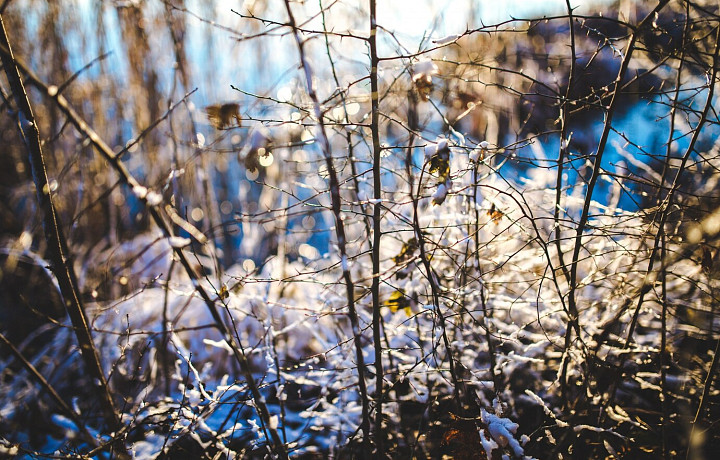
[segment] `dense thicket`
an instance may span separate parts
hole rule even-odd
[[[706,1],[621,2],[594,7],[566,2],[567,9],[485,25],[470,7],[438,12],[434,28],[411,34],[391,6],[351,2],[247,1],[233,10],[222,2],[61,2],[30,0],[2,3],[0,116],[0,457],[278,458],[710,458],[720,447],[718,383],[720,234],[717,86],[720,67],[720,9]]]

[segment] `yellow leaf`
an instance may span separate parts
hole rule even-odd
[[[411,299],[401,290],[395,290],[390,296],[388,300],[386,300],[384,304],[395,314],[398,310],[405,310],[409,317],[411,313],[410,307]]]

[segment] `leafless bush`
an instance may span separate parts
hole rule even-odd
[[[485,25],[478,21],[444,36],[429,30],[418,40],[388,27],[388,5],[287,1],[252,1],[230,11],[220,2],[195,6],[181,2],[4,2],[0,12],[4,24],[0,172],[1,455],[34,457],[385,458],[708,458],[719,448],[717,358],[720,342],[717,307],[720,221],[716,96],[720,25],[716,4],[678,0],[641,5],[626,1],[590,13],[571,4],[553,15]]]

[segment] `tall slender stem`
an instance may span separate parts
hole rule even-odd
[[[271,434],[267,437],[277,455],[282,459],[288,459],[287,451],[277,430],[270,421],[270,414],[263,396],[255,380],[243,346],[235,330],[235,336],[225,322],[215,301],[201,283],[199,274],[191,263],[181,247],[173,247],[173,251],[192,283],[195,290],[207,307],[214,321],[214,325],[222,335],[231,350],[243,373],[253,398],[259,416],[263,423],[263,429]],[[78,115],[62,94],[58,94],[56,88],[51,88],[37,77],[29,68],[13,57],[6,40],[4,44],[0,41],[0,55],[3,60],[10,58],[13,68],[22,69],[29,81],[55,103],[78,131],[87,137],[89,141],[118,174],[121,182],[134,190],[144,189],[132,175],[121,160],[86,121]],[[153,221],[166,237],[173,237],[173,231],[161,212],[161,203],[151,202],[146,195],[140,199],[146,207]],[[169,204],[164,209],[172,221],[184,223],[185,229],[193,232],[193,236],[204,243],[205,237],[199,231],[183,220]],[[50,194],[41,191],[49,188],[45,174],[45,184],[38,192],[41,204],[45,206],[45,200],[49,201]],[[24,128],[34,130],[39,149],[39,135],[34,124],[29,123],[26,117]],[[74,272],[70,269],[71,265],[66,257],[67,270],[70,281],[74,281]],[[85,345],[81,345],[81,350],[86,346],[93,346],[91,340]],[[92,356],[86,357],[82,355],[91,365]],[[41,156],[38,166],[44,166]],[[75,293],[77,305],[81,305],[79,299]],[[73,323],[77,331],[81,324],[77,326]],[[55,222],[54,227],[60,229]],[[76,313],[77,308],[71,310]],[[107,407],[106,412],[111,410]]]
[[[98,352],[94,344],[91,332],[80,296],[72,259],[53,200],[53,192],[49,184],[40,135],[37,125],[8,37],[3,19],[0,14],[0,44],[3,48],[0,57],[17,106],[20,127],[29,155],[33,179],[35,184],[38,206],[42,212],[43,226],[48,247],[48,253],[52,269],[57,279],[66,308],[72,322],[74,332],[78,340],[81,354],[99,397],[106,424],[111,431],[118,431],[122,426],[108,388],[108,384],[101,365]]]
[[[631,34],[616,78],[613,84],[612,97],[606,112],[603,128],[593,162],[593,169],[588,183],[582,210],[576,231],[569,276],[568,309],[569,318],[566,333],[566,344],[570,343],[570,339],[573,329],[580,335],[576,294],[577,288],[577,277],[580,253],[583,246],[582,241],[590,216],[590,208],[592,201],[594,189],[601,174],[602,166],[602,161],[610,132],[612,128],[613,118],[618,106],[621,90],[621,84],[629,66],[635,48],[639,33],[648,24],[654,19],[655,15],[667,4],[669,0],[660,0],[657,6],[642,20]],[[563,365],[561,380],[567,386],[567,365]]]
[[[285,0],[285,5],[289,20],[299,53],[302,66],[305,73],[308,94],[312,102],[318,129],[320,145],[327,167],[332,210],[334,214],[337,243],[342,262],[343,278],[345,282],[349,316],[353,333],[358,372],[358,384],[360,392],[362,411],[361,430],[363,434],[363,456],[368,459],[370,455],[370,412],[368,395],[365,377],[366,371],[362,348],[362,337],[354,297],[354,285],[350,271],[344,222],[342,217],[340,187],[337,172],[334,165],[331,147],[323,119],[324,115],[314,86],[312,69],[306,57],[304,46],[304,42],[300,37],[295,19],[290,6],[289,0]]]
[[[375,352],[376,395],[375,410],[375,431],[374,436],[377,452],[377,458],[381,458],[384,454],[382,421],[383,417],[382,406],[383,384],[384,378],[383,374],[379,285],[380,275],[381,213],[382,206],[381,201],[382,196],[381,171],[381,149],[379,135],[379,100],[378,77],[377,34],[376,0],[369,0],[370,14],[370,29],[369,44],[371,64],[370,80],[371,84],[371,125],[373,156],[373,181],[375,203],[373,212],[372,285],[371,289],[373,305],[373,339]]]

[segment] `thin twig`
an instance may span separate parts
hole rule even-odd
[[[4,50],[0,55],[6,75],[11,86],[18,111],[18,123],[30,157],[30,163],[36,190],[38,205],[42,212],[43,227],[48,247],[49,257],[53,271],[57,279],[66,308],[71,320],[84,362],[100,401],[105,422],[109,430],[116,432],[120,430],[122,425],[111,396],[107,380],[103,371],[87,320],[83,304],[80,298],[77,279],[73,266],[73,261],[53,201],[52,191],[48,179],[39,131],[9,40],[2,15],[0,15],[0,44]],[[123,442],[117,442],[113,444],[121,456],[128,455]]]
[[[20,350],[18,350],[0,331],[0,342],[2,342],[9,348],[11,352],[23,366],[40,384],[48,393],[60,408],[64,414],[72,420],[81,432],[83,439],[93,447],[97,447],[97,441],[88,430],[81,419],[81,415],[71,408],[62,398],[55,389],[42,375],[32,363],[27,360]]]
[[[367,458],[371,455],[370,442],[371,437],[370,428],[370,412],[365,373],[365,364],[362,350],[363,346],[358,316],[355,308],[354,291],[354,285],[350,271],[344,223],[342,217],[340,189],[337,173],[332,156],[332,151],[323,120],[324,115],[315,90],[311,66],[306,58],[304,47],[304,42],[300,37],[290,5],[289,0],[284,1],[289,20],[299,53],[302,66],[304,70],[308,94],[312,101],[320,135],[320,144],[326,163],[329,180],[329,185],[336,232],[337,242],[342,264],[343,278],[345,282],[349,316],[353,333],[358,372],[358,382],[362,407],[362,415],[361,430],[363,434],[363,457]]]
[[[215,322],[216,327],[230,347],[244,375],[253,398],[256,410],[262,421],[265,429],[270,432],[269,441],[272,442],[275,453],[283,459],[288,458],[287,450],[274,424],[270,424],[270,415],[265,401],[253,376],[251,367],[240,340],[231,334],[222,317],[214,299],[201,284],[200,277],[181,247],[173,247],[173,251],[189,277],[198,295],[202,298]],[[28,68],[15,58],[15,65],[26,73],[30,82],[53,100],[74,125],[76,129],[87,137],[96,149],[119,175],[122,182],[134,191],[146,190],[130,173],[124,164],[105,142],[100,137],[73,109],[63,95],[59,94],[44,83]],[[172,229],[161,213],[162,203],[152,199],[150,193],[135,193],[148,210],[152,219],[167,238],[174,236]],[[171,206],[167,205],[165,209],[176,223],[183,222],[188,230],[192,225],[182,219]],[[4,57],[9,55],[7,46],[0,46],[0,53]],[[191,233],[196,239],[203,234],[196,229]]]
[[[375,203],[373,207],[372,284],[371,288],[373,311],[373,338],[375,358],[375,366],[376,388],[374,440],[376,449],[375,458],[384,458],[384,438],[386,434],[382,427],[383,413],[382,408],[384,373],[382,362],[382,354],[380,302],[380,254],[382,233],[381,228],[382,193],[381,148],[379,134],[380,124],[378,77],[377,32],[376,0],[369,0],[370,25],[369,44],[371,67],[370,73],[371,91],[371,129],[373,156],[373,186]]]
[[[593,193],[601,172],[603,158],[608,139],[612,126],[613,117],[617,109],[620,96],[620,86],[631,60],[638,37],[637,31],[641,30],[654,19],[656,13],[666,6],[669,0],[660,0],[657,6],[641,21],[632,34],[626,47],[619,71],[613,85],[612,98],[605,114],[605,120],[595,156],[594,155],[592,173],[586,189],[584,203],[576,231],[570,269],[568,304],[569,315],[566,336],[570,336],[574,329],[580,335],[576,294],[578,285],[577,276],[580,252],[583,246],[582,241],[590,215],[590,209],[593,197]],[[560,381],[567,385],[567,366],[563,366]],[[566,337],[566,343],[570,343],[570,337]],[[565,361],[570,360],[567,355]],[[567,349],[565,353],[570,353]]]

